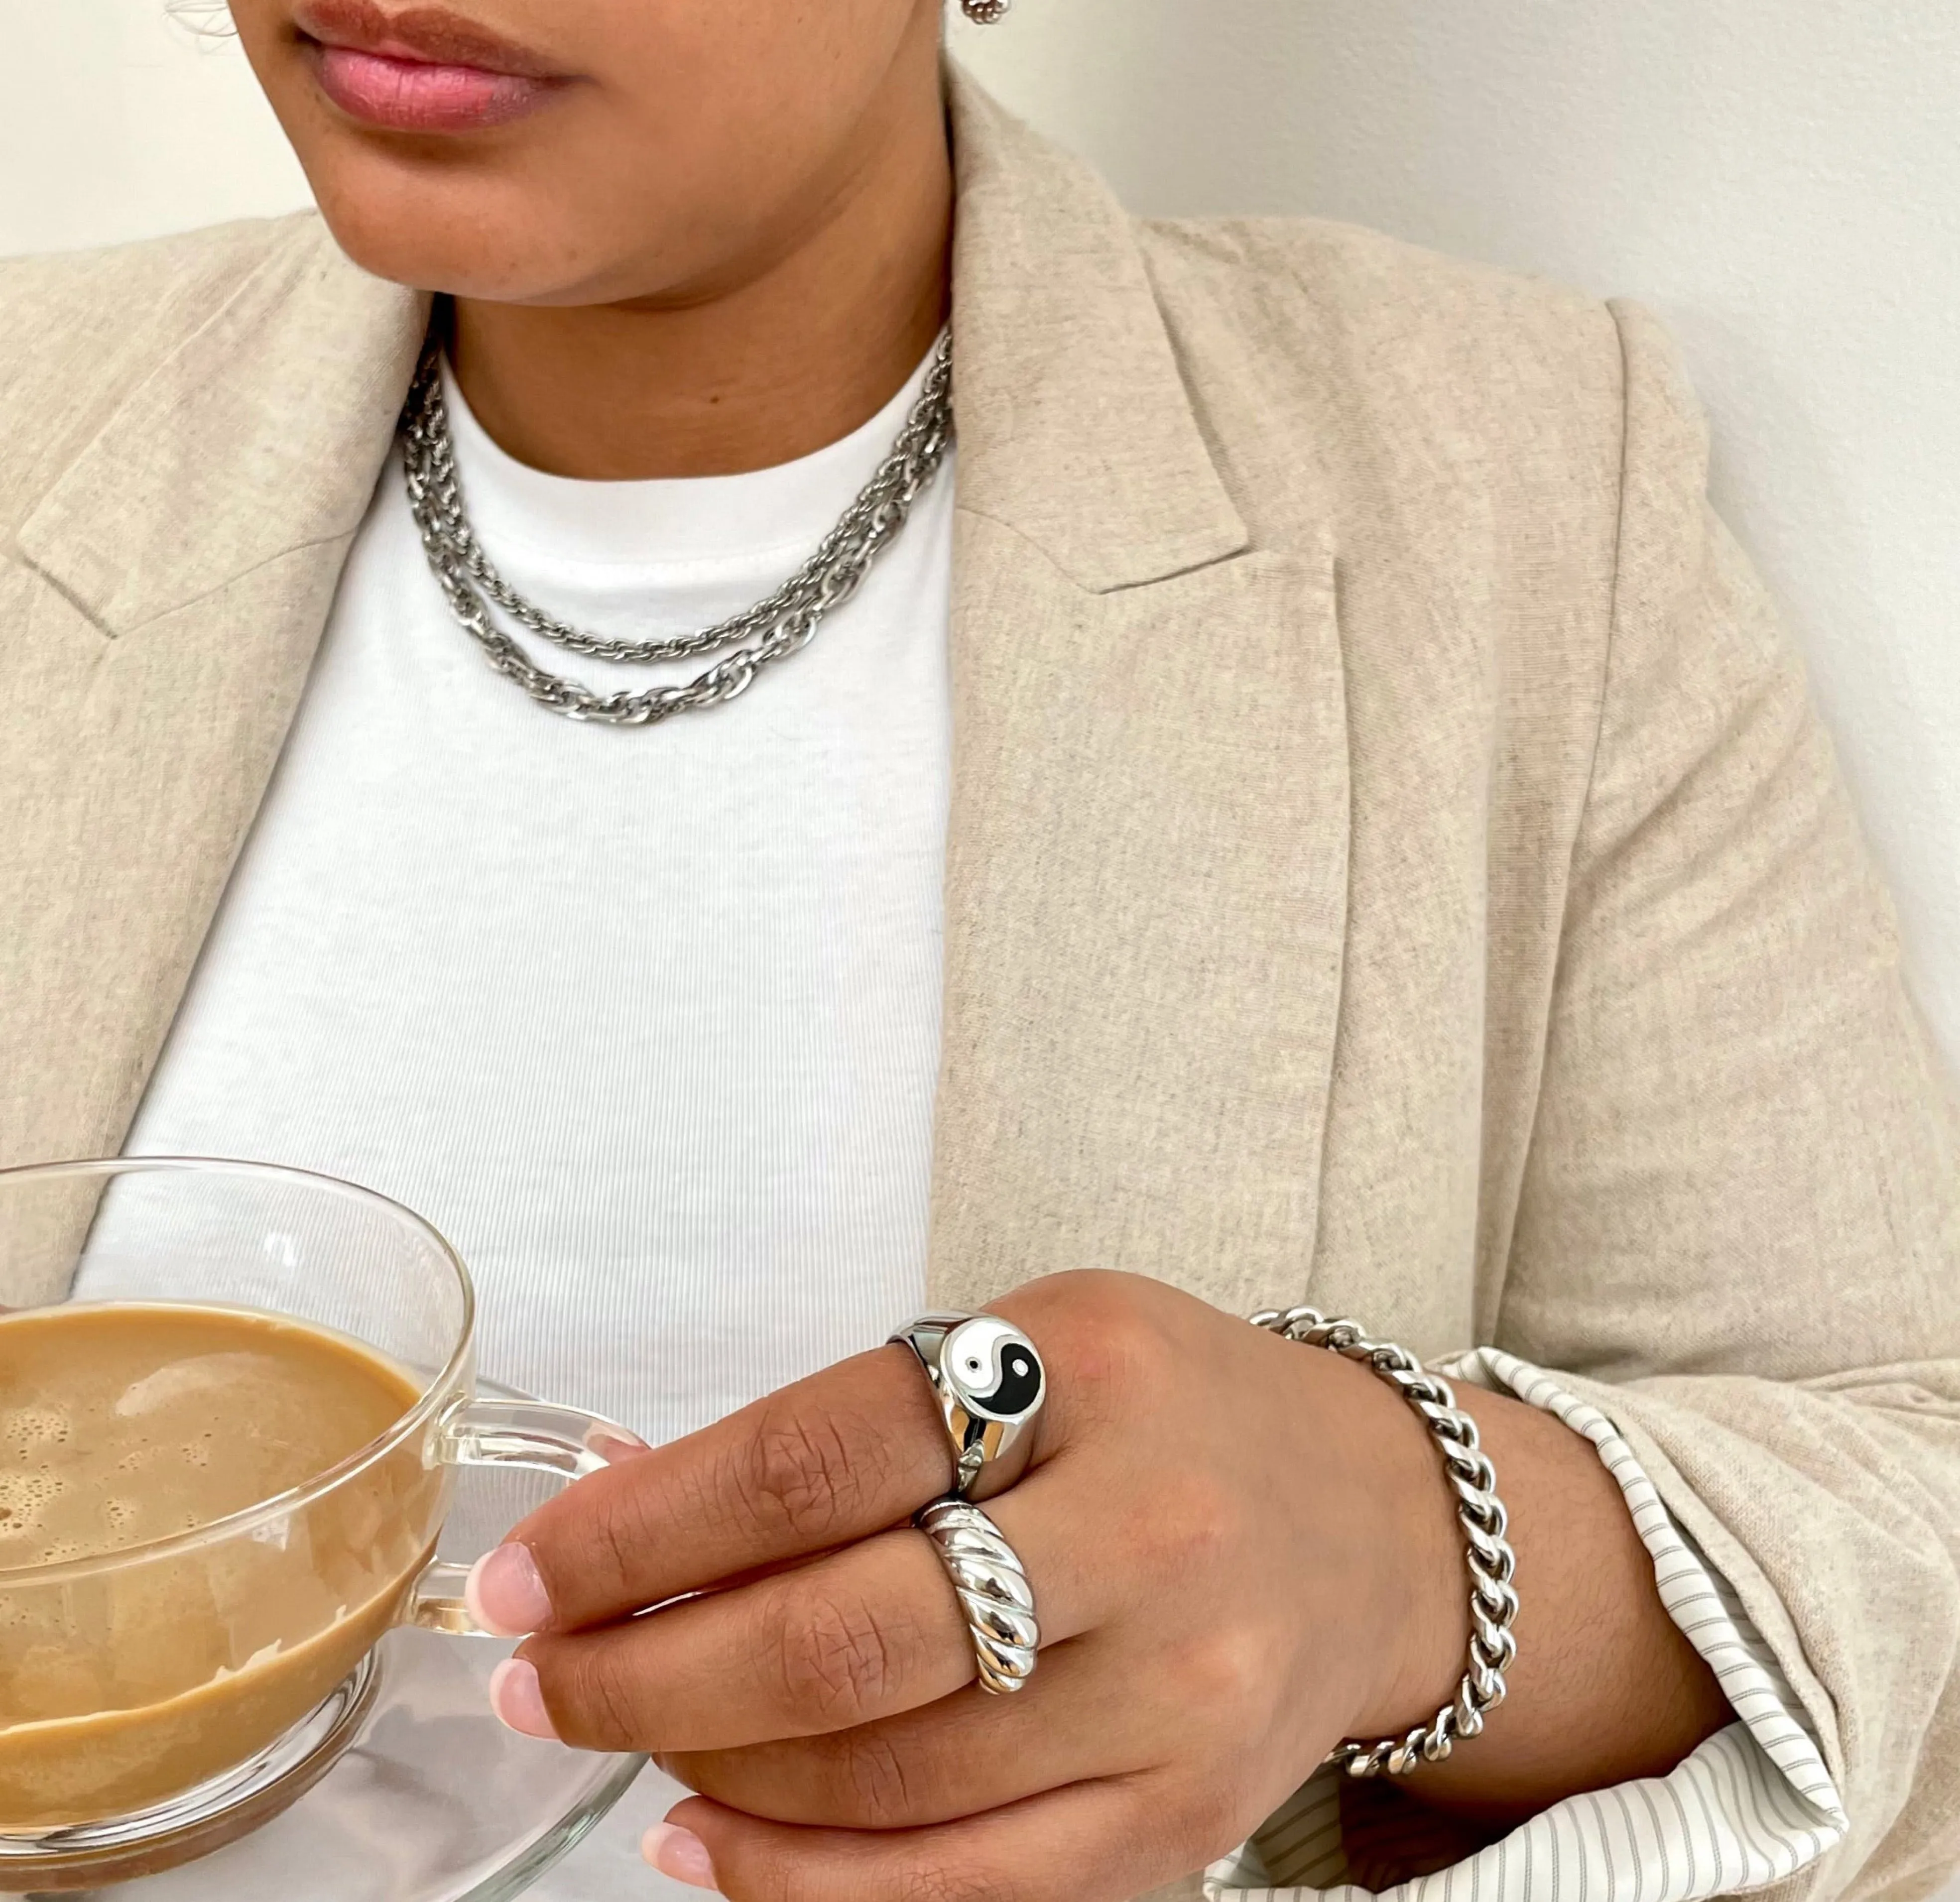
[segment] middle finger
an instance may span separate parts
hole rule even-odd
[[[1166,1696],[1153,1676],[1126,1668],[1115,1630],[1106,1629],[1045,1651],[1039,1671],[1020,1694],[994,1697],[973,1684],[937,1703],[852,1729],[726,1751],[662,1754],[660,1767],[677,1781],[728,1808],[782,1824],[865,1830],[928,1827],[1007,1805],[1066,1784],[1131,1773],[1160,1759],[1166,1740],[1188,1738],[1193,1715],[1182,1700]]]
[[[794,1569],[594,1630],[533,1636],[517,1655],[533,1667],[553,1729],[563,1741],[588,1748],[672,1752],[719,1750],[852,1728],[943,1698],[975,1677],[974,1652],[964,1613],[938,1555],[924,1535],[908,1528],[882,1534]],[[1088,1630],[1104,1609],[1099,1589],[1079,1566],[1080,1503],[1061,1462],[1039,1470],[988,1509],[1029,1570],[1045,1646]]]

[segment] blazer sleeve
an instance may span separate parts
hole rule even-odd
[[[1960,1855],[1960,1128],[1948,1079],[1908,991],[1895,929],[1820,723],[1765,587],[1706,500],[1706,424],[1664,330],[1640,306],[1615,303],[1626,364],[1626,440],[1617,585],[1596,759],[1577,838],[1535,1129],[1505,1270],[1495,1345],[1542,1368],[1611,1420],[1677,1522],[1732,1589],[1798,1697],[1850,1818],[1844,1842],[1777,1888],[1809,1899],[1926,1894]]]

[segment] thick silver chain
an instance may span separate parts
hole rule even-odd
[[[717,625],[674,638],[633,641],[602,638],[569,625],[536,606],[504,581],[478,541],[466,514],[444,399],[440,343],[427,345],[403,409],[402,429],[408,498],[430,566],[457,622],[481,646],[491,665],[547,708],[571,719],[637,726],[723,703],[743,692],[759,670],[807,645],[826,614],[854,593],[879,554],[904,524],[914,501],[938,471],[952,437],[950,339],[942,339],[929,364],[922,390],[890,452],[838,522],[801,567],[760,603]],[[722,657],[690,681],[636,692],[602,693],[540,666],[491,617],[492,603],[530,632],[565,650],[612,661],[655,663],[721,652]]]
[[[1505,1673],[1515,1659],[1515,1554],[1507,1539],[1507,1516],[1495,1492],[1494,1470],[1481,1449],[1475,1421],[1456,1407],[1452,1389],[1400,1346],[1370,1340],[1351,1320],[1328,1318],[1309,1306],[1254,1314],[1252,1324],[1306,1344],[1325,1347],[1366,1365],[1397,1388],[1421,1417],[1438,1445],[1457,1499],[1459,1518],[1467,1538],[1472,1627],[1468,1664],[1454,1698],[1430,1723],[1373,1743],[1343,1741],[1327,1760],[1357,1778],[1405,1772],[1448,1757],[1456,1741],[1481,1734],[1486,1716],[1506,1696]]]

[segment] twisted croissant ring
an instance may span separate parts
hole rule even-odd
[[[915,1524],[930,1538],[948,1573],[969,1629],[982,1688],[994,1695],[1016,1693],[1025,1685],[1036,1669],[1039,1640],[1034,1595],[1021,1560],[984,1510],[953,1496],[927,1505],[915,1516]]]

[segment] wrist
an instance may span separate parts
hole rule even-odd
[[[1468,1653],[1471,1627],[1465,1537],[1443,1457],[1421,1417],[1394,1388],[1373,1372],[1359,1368],[1370,1385],[1369,1404],[1358,1420],[1369,1454],[1363,1463],[1362,1496],[1370,1511],[1377,1564],[1378,1640],[1367,1697],[1348,1734],[1359,1741],[1400,1735],[1430,1721],[1456,1696]]]

